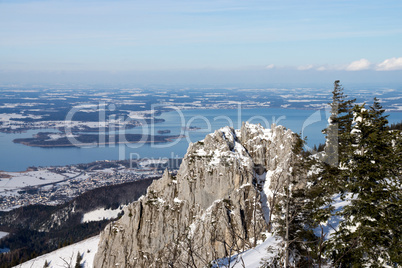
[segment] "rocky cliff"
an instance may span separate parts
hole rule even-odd
[[[272,210],[283,189],[287,177],[291,175],[295,158],[292,148],[296,139],[295,134],[281,126],[272,125],[271,129],[265,129],[259,125],[245,123],[240,130],[225,127],[210,134],[203,140],[190,145],[176,176],[173,176],[166,171],[161,179],[152,183],[144,197],[125,208],[125,213],[122,218],[108,225],[102,233],[98,251],[95,258],[95,267],[199,267],[208,266],[212,261],[255,246],[264,239],[264,232],[269,231]]]

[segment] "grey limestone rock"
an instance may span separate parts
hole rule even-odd
[[[281,192],[287,176],[291,176],[294,158],[292,150],[295,134],[281,126],[272,125],[271,129],[265,129],[259,125],[244,123],[240,131],[226,127],[206,136],[203,140],[190,145],[176,176],[172,176],[167,170],[161,179],[153,182],[149,188],[146,195],[126,207],[122,218],[108,225],[102,233],[94,264],[95,267],[204,267],[214,260],[251,248],[264,239],[264,232],[269,231],[272,208]]]

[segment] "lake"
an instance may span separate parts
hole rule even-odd
[[[39,132],[58,132],[53,129],[32,130],[19,134],[10,134],[0,133],[0,146],[1,150],[0,161],[0,170],[9,171],[22,171],[31,166],[59,166],[82,163],[87,163],[99,160],[110,160],[127,159],[150,158],[154,159],[183,157],[187,150],[189,143],[204,139],[205,135],[215,130],[228,125],[238,129],[243,121],[248,121],[252,123],[260,123],[265,127],[270,127],[272,123],[285,126],[295,132],[308,137],[307,145],[311,147],[315,144],[324,143],[324,136],[320,131],[326,127],[328,114],[323,110],[312,110],[265,108],[258,109],[235,109],[231,110],[221,109],[176,110],[164,113],[160,116],[165,122],[136,128],[124,131],[128,133],[138,133],[158,135],[158,130],[170,130],[169,136],[181,134],[187,136],[167,143],[114,145],[90,148],[65,147],[49,148],[32,147],[13,143],[12,140],[18,138],[27,138]],[[389,122],[402,122],[402,113],[390,112]],[[191,127],[197,127],[197,130],[187,130]]]

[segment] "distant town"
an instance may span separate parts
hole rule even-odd
[[[101,187],[126,183],[143,179],[161,177],[163,171],[167,168],[175,172],[180,164],[181,159],[164,159],[162,160],[132,160],[131,162],[127,160],[121,161],[99,161],[88,164],[71,165],[62,167],[33,167],[24,172],[0,172],[0,211],[7,211],[18,207],[37,204],[48,205],[56,205],[64,203],[90,190]]]

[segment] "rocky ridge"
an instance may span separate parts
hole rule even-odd
[[[147,194],[125,208],[123,217],[107,226],[101,235],[98,251],[95,258],[94,267],[200,267],[207,266],[214,260],[254,247],[265,239],[266,232],[270,230],[272,211],[282,191],[288,177],[292,175],[292,169],[296,158],[292,149],[296,139],[295,134],[281,126],[272,125],[271,129],[265,129],[259,125],[244,123],[239,131],[226,127],[207,135],[205,139],[190,145],[176,176],[171,175],[166,171],[161,179],[153,182],[148,189]]]

